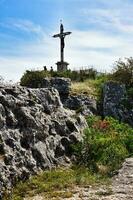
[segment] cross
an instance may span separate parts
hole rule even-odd
[[[60,39],[60,51],[61,61],[63,64],[64,60],[64,50],[65,44],[64,40],[65,36],[69,35],[72,33],[70,32],[64,32],[64,28],[62,23],[61,22],[60,29],[60,33],[52,36],[55,38],[59,37]]]

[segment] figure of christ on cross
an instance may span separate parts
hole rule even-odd
[[[65,44],[64,39],[66,35],[70,35],[72,33],[70,32],[64,32],[64,28],[62,23],[61,22],[60,29],[60,33],[52,36],[55,38],[59,37],[60,39],[60,49],[61,61],[63,64],[64,60],[64,50]]]

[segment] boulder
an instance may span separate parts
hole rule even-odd
[[[48,169],[61,164],[67,160],[71,159],[70,145],[75,143],[81,140],[83,131],[87,124],[83,116],[82,117],[79,113],[78,117],[75,112],[64,108],[57,90],[53,88],[33,89],[26,88],[20,87],[6,87],[0,88],[0,186],[2,191],[2,187],[11,187],[16,180],[24,180],[31,175],[36,173],[40,170]]]
[[[102,105],[102,114],[104,117],[109,116],[111,116],[119,120],[120,121],[128,123],[132,126],[133,126],[133,102],[130,98],[129,100],[126,90],[125,85],[114,82],[108,82],[104,85],[103,90],[103,95],[102,100],[103,98]]]
[[[88,96],[82,95],[69,95],[68,97],[62,100],[62,102],[64,106],[64,107],[68,108],[72,110],[74,110],[78,113],[80,113],[85,116],[96,114],[97,114],[97,104],[95,99]]]
[[[69,94],[70,91],[71,81],[69,78],[63,78],[57,77],[53,78],[54,77],[50,78],[44,78],[42,84],[42,86],[40,87],[45,88],[53,87],[58,90],[58,91],[61,96],[64,95],[65,95],[65,96]]]
[[[47,78],[43,79],[42,87],[45,88],[49,88],[53,87],[58,90],[60,97],[62,104],[63,102],[64,107],[69,109],[74,110],[78,113],[82,113],[81,114],[86,116],[88,115],[92,115],[97,113],[97,109],[96,100],[93,98],[83,95],[70,95],[71,85],[71,80],[68,78],[62,78],[58,77],[54,78],[53,77],[51,78]]]

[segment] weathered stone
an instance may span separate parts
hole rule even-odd
[[[65,95],[69,94],[70,91],[71,81],[69,78],[51,78],[51,83],[52,87],[56,88],[58,90],[59,94],[64,94]]]
[[[42,88],[48,88],[53,87],[58,90],[59,94],[62,95],[68,95],[70,91],[71,81],[69,78],[62,78],[56,77],[58,78],[47,78],[43,79]]]
[[[96,100],[90,97],[82,95],[78,95],[72,96],[74,95],[69,95],[68,97],[64,99],[62,97],[62,100],[64,107],[68,108],[72,110],[74,110],[78,113],[82,113],[81,114],[86,116],[88,115],[92,115],[97,113],[97,105]]]
[[[103,116],[111,116],[121,121],[129,123],[132,127],[133,125],[133,105],[132,100],[128,99],[125,86],[121,84],[114,82],[109,82],[105,84],[103,88],[103,100],[102,104]],[[130,104],[130,108],[129,106]]]
[[[6,122],[5,115],[5,110],[2,104],[0,104],[0,129],[3,128]]]
[[[59,94],[57,90],[53,88],[33,89],[26,88],[20,87],[10,87],[0,88],[0,184],[0,188],[2,184],[6,187],[12,184],[17,179],[21,179],[25,180],[27,178],[31,175],[42,169],[51,168],[57,165],[62,164],[61,162],[65,163],[65,160],[70,160],[65,157],[71,156],[69,152],[69,146],[75,143],[81,139],[83,130],[87,125],[85,119],[81,116],[76,116],[75,112],[64,108],[61,102]]]
[[[69,137],[71,143],[74,144],[72,143],[76,143],[80,141],[81,141],[81,137],[80,134],[78,138],[78,133],[76,132],[74,132],[70,134]]]
[[[68,108],[72,110],[74,110],[78,113],[80,113],[86,116],[89,115],[96,114],[97,112],[97,107],[96,100],[90,97],[83,95],[68,95],[70,94],[71,86],[71,80],[68,78],[63,78],[57,77],[53,78],[53,77],[51,78],[44,78],[42,83],[40,87],[45,88],[52,88],[52,87],[58,90],[61,100],[62,104],[63,102],[64,107]],[[45,103],[44,105],[45,113],[46,111],[49,115],[51,113],[49,104]]]

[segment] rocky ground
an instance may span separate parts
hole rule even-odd
[[[83,187],[76,187],[70,191],[69,190],[70,193],[67,192],[69,191],[61,191],[68,194],[69,194],[67,198],[66,199],[65,194],[63,198],[61,197],[54,197],[53,200],[96,200],[132,200],[133,198],[133,158],[129,158],[125,160],[122,167],[119,171],[117,175],[113,177],[112,182],[112,184],[108,185],[97,186],[93,187],[89,186]],[[30,198],[25,198],[25,200],[44,200],[48,199],[40,195],[37,195],[37,196]],[[71,196],[70,198],[69,195]]]

